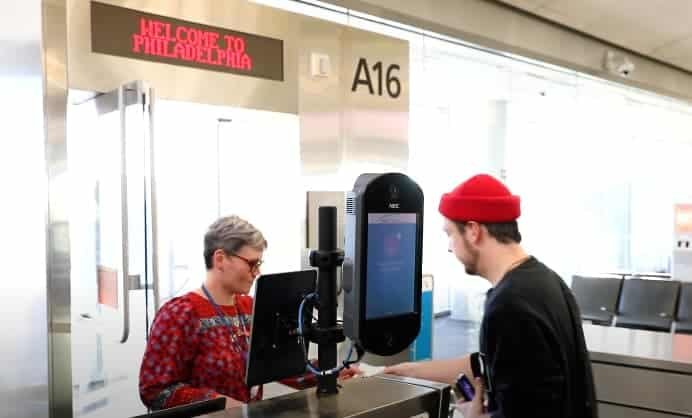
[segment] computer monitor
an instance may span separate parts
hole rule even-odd
[[[304,347],[296,333],[298,325],[298,309],[305,296],[316,291],[316,270],[311,270],[263,275],[258,278],[251,325],[250,346],[246,374],[246,383],[249,387],[279,380],[285,378],[303,374],[306,368]],[[311,318],[311,309],[304,312],[304,316]]]

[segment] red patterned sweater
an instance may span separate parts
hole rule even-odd
[[[220,306],[230,320],[236,339],[231,338],[228,327],[216,313],[210,302],[197,293],[191,292],[168,302],[159,310],[154,321],[141,366],[139,384],[140,396],[144,404],[154,410],[171,407],[223,395],[245,402],[260,400],[262,396],[262,387],[251,397],[250,389],[244,384],[245,372],[243,353],[248,349],[243,327],[237,315],[242,315],[249,333],[253,301],[250,296],[238,295],[234,306]],[[299,386],[295,379],[282,382],[295,387],[302,387],[306,384],[314,384],[315,378],[306,379]]]

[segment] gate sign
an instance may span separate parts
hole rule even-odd
[[[91,39],[93,52],[151,61],[243,75],[279,81],[283,81],[283,41],[276,39],[220,28],[96,2],[91,2]]]

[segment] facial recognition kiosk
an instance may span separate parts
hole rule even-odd
[[[319,248],[310,253],[310,264],[318,271],[316,284],[313,270],[264,276],[259,279],[253,313],[252,330],[246,377],[248,387],[308,372],[315,374],[319,382],[317,387],[209,415],[215,417],[261,417],[268,416],[315,417],[319,416],[342,417],[408,417],[426,414],[430,417],[447,417],[451,388],[446,384],[386,375],[350,379],[339,384],[336,379],[341,370],[360,360],[365,352],[387,356],[401,352],[414,341],[420,328],[421,309],[423,193],[415,182],[402,173],[362,174],[347,197],[345,221],[345,250],[337,247],[336,232],[336,207],[319,207]],[[343,324],[337,321],[337,298],[336,269],[343,266],[344,314]],[[341,364],[337,364],[337,344],[347,337],[351,348]],[[307,349],[310,342],[318,344],[318,357],[316,365],[308,361]]]
[[[392,173],[388,174],[363,174],[357,180],[353,191],[347,197],[346,231],[346,254],[343,279],[344,299],[344,327],[346,335],[367,351],[378,355],[387,356],[397,354],[409,346],[415,339],[420,329],[421,309],[423,193],[416,183],[403,174]]]

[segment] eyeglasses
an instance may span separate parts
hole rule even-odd
[[[227,255],[238,258],[245,262],[249,268],[251,272],[257,272],[263,263],[263,260],[260,259],[256,260],[249,260],[246,258],[239,255],[232,253],[230,253]]]

